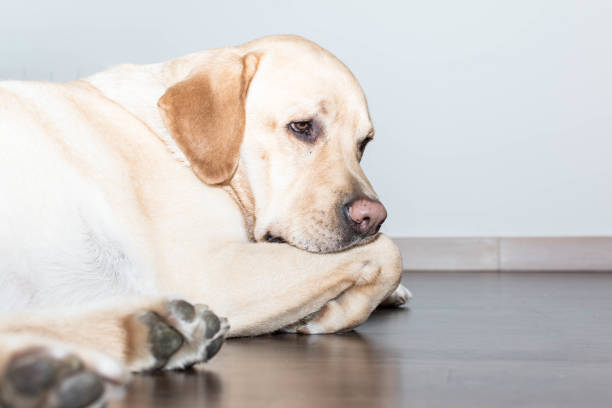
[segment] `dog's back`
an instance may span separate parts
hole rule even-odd
[[[85,106],[100,106],[102,118],[109,108],[91,87],[79,81],[66,84],[10,81],[0,83],[0,205],[0,243],[0,312],[38,306],[79,304],[132,290],[136,287],[129,280],[130,261],[122,249],[122,243],[116,242],[114,215],[105,193],[96,181],[102,170],[113,157],[107,144],[100,140],[100,132]]]

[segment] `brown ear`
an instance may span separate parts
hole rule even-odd
[[[169,88],[159,100],[158,105],[165,123],[175,141],[189,161],[195,174],[206,184],[219,184],[229,182],[238,166],[239,154],[245,128],[245,100],[248,87],[257,68],[258,58],[251,53],[243,57],[236,55],[226,55],[211,62],[207,67]]]

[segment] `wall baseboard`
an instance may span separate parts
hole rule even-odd
[[[434,238],[398,238],[393,239],[402,251],[404,269],[414,271],[612,271],[612,237],[558,237],[478,238],[468,237]]]

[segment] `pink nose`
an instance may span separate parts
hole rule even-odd
[[[365,198],[358,198],[347,205],[347,210],[349,217],[352,222],[352,227],[355,232],[360,235],[366,236],[375,234],[387,217],[387,213],[385,207],[378,201]]]

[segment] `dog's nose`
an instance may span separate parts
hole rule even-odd
[[[385,220],[387,216],[387,213],[385,208],[379,201],[366,198],[357,198],[346,205],[347,214],[353,230],[358,234],[364,236],[368,236],[377,233],[381,225]]]

